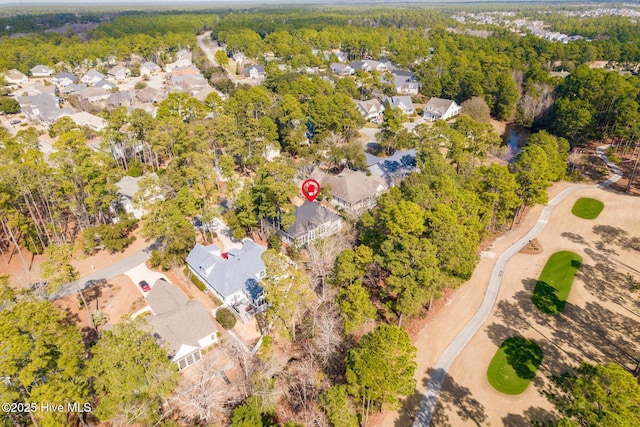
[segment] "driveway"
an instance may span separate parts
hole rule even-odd
[[[170,282],[164,274],[150,270],[146,266],[145,262],[142,263],[123,273],[130,278],[140,293],[147,295],[139,288],[138,283],[144,279],[152,288],[156,281],[160,279],[164,279],[165,281]]]

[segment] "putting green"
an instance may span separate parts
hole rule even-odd
[[[497,390],[506,394],[516,395],[521,393],[526,389],[530,382],[535,376],[538,369],[543,359],[543,352],[537,344],[530,340],[520,337],[512,337],[503,342],[491,361],[487,371],[488,382]]]
[[[605,205],[600,201],[595,199],[589,198],[579,198],[575,203],[572,208],[571,212],[576,216],[580,218],[589,220],[597,218],[603,209]]]
[[[549,314],[557,314],[563,311],[570,293],[574,277],[582,262],[582,258],[578,255],[572,252],[566,251],[557,252],[550,256],[538,280],[532,296],[533,304],[542,311]]]

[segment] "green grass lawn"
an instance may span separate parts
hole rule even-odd
[[[577,217],[590,220],[597,218],[603,209],[605,205],[600,201],[595,199],[587,198],[579,198],[575,203],[572,208],[571,212]]]
[[[542,311],[549,314],[557,314],[563,311],[572,286],[574,277],[582,262],[582,258],[578,255],[572,252],[566,251],[557,252],[550,256],[538,280],[532,296],[533,304]]]
[[[522,393],[527,387],[531,380],[534,378],[543,358],[543,352],[537,344],[527,339],[520,337],[512,337],[503,342],[491,361],[487,371],[487,376],[490,384],[497,390],[503,393],[514,395]]]

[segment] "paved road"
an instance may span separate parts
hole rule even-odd
[[[577,185],[566,189],[552,199],[544,209],[534,227],[524,236],[510,247],[499,257],[493,270],[487,289],[480,307],[472,318],[446,349],[435,365],[415,419],[413,425],[415,427],[429,426],[431,422],[440,391],[451,365],[484,323],[493,309],[501,286],[502,274],[509,260],[539,234],[547,223],[554,208],[568,196],[574,192],[590,188],[604,188],[612,184],[621,178],[621,170],[604,156],[604,150],[609,146],[602,146],[597,149],[597,154],[607,164],[614,174],[607,180],[597,185],[592,186],[586,185]]]
[[[220,67],[215,58],[214,54],[211,49],[204,44],[204,38],[210,38],[211,31],[209,31],[197,36],[197,42],[200,48],[205,54],[211,64],[215,67]],[[221,67],[227,74],[227,75],[234,83],[236,85],[238,84],[237,77],[227,69],[225,67]],[[226,95],[221,92],[216,90],[216,92],[220,95],[222,99],[226,99]]]
[[[148,247],[131,255],[124,259],[90,275],[85,276],[77,281],[66,284],[55,294],[51,296],[51,299],[58,299],[77,292],[80,289],[87,289],[126,272],[145,262],[150,255],[153,245]]]

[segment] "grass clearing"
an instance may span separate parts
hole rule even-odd
[[[488,382],[497,390],[503,393],[513,395],[521,394],[528,386],[531,381],[535,376],[538,369],[543,359],[543,353],[539,346],[534,342],[528,339],[520,337],[512,337],[503,342],[491,361],[487,371]]]
[[[605,205],[600,201],[595,199],[589,198],[579,198],[574,204],[571,211],[574,215],[580,218],[589,220],[597,218],[603,209]]]
[[[543,312],[550,314],[559,314],[564,310],[572,285],[576,272],[580,268],[582,261],[582,257],[570,251],[559,251],[550,256],[538,280],[532,296],[532,300],[534,305]]]

